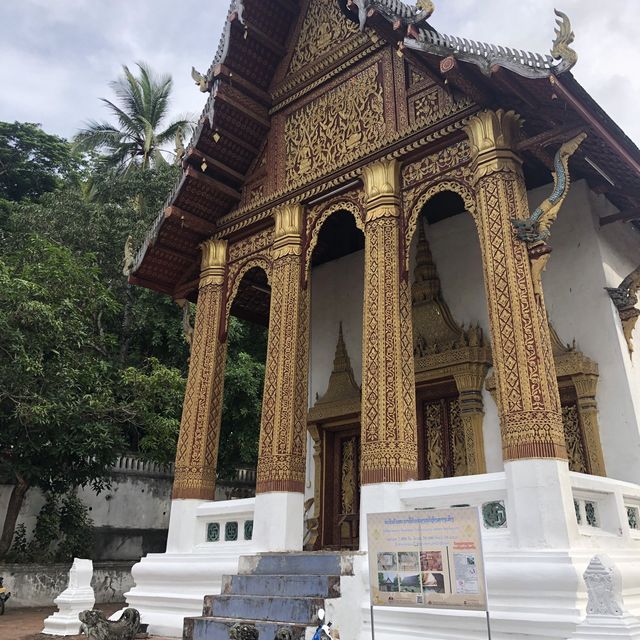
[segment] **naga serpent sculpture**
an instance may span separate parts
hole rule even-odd
[[[554,180],[554,188],[551,195],[533,212],[529,218],[523,220],[515,219],[511,221],[515,229],[518,239],[528,244],[543,242],[549,237],[551,228],[568,193],[570,186],[570,179],[568,167],[569,159],[576,151],[588,135],[583,132],[563,144],[555,155],[553,176]]]

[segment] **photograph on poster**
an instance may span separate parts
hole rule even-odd
[[[397,554],[394,552],[390,552],[385,551],[377,553],[377,569],[380,571],[388,571],[397,570]]]
[[[389,593],[390,592],[399,592],[399,583],[398,574],[395,572],[378,572],[378,587],[381,592]]]
[[[421,593],[422,589],[421,582],[421,577],[419,573],[399,573],[399,591],[407,593]]]
[[[442,555],[442,551],[427,551],[420,553],[420,567],[422,571],[443,571]]]
[[[404,552],[400,551],[402,552],[398,552],[398,570],[402,572],[416,572],[420,571],[420,563],[419,556],[417,552]]]
[[[422,576],[423,594],[429,594],[434,593],[443,594],[446,592],[444,575],[443,573],[423,572]]]

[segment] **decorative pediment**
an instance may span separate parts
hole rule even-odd
[[[307,10],[301,25],[297,42],[294,47],[287,72],[293,74],[314,63],[328,54],[347,39],[359,34],[358,25],[347,19],[341,11],[336,0],[310,0]]]
[[[334,364],[327,389],[323,396],[317,397],[315,405],[309,411],[307,420],[311,423],[318,423],[330,419],[359,413],[361,404],[361,390],[355,380],[350,360],[343,337],[342,323],[340,323],[338,339],[334,359]]]
[[[466,330],[455,322],[443,297],[437,271],[424,230],[423,221],[418,223],[418,240],[412,292],[413,306],[413,320],[415,368],[417,373],[424,371],[450,367],[467,362],[491,362],[490,348],[486,343],[482,330],[479,326],[471,327]]]

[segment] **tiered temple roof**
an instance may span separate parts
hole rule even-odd
[[[278,69],[294,42],[291,35],[307,0],[232,0],[215,60],[204,78],[203,89],[210,93],[204,111],[183,159],[183,173],[139,251],[129,281],[180,298],[197,296],[200,243],[215,232],[224,233],[230,213],[241,209],[242,191],[262,155],[271,125],[272,112],[282,102],[293,99],[302,86],[284,91],[276,82]],[[434,8],[429,0],[421,0],[416,8],[397,0],[335,0],[346,20],[395,46],[412,63],[443,84],[473,100],[477,109],[502,107],[516,110],[525,119],[525,136],[519,148],[530,168],[530,184],[541,184],[549,180],[553,157],[543,147],[585,130],[589,136],[573,160],[574,175],[587,179],[592,189],[605,195],[621,212],[601,221],[640,220],[640,150],[593,100],[569,71],[578,58],[571,48],[573,37],[567,17],[560,13],[552,55],[543,55],[442,35],[427,22]],[[295,196],[304,200],[304,190],[298,187],[265,194],[251,209],[233,216],[235,223],[261,209],[270,208]],[[304,70],[305,83],[321,85],[324,71]]]

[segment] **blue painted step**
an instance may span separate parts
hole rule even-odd
[[[322,575],[339,576],[343,574],[341,556],[336,554],[328,554],[320,553],[316,554],[306,553],[288,553],[284,554],[263,554],[258,556],[240,557],[239,574],[268,575]]]
[[[311,625],[317,624],[317,611],[324,606],[324,598],[283,597],[230,595],[221,595],[213,598],[211,605],[211,617],[222,618],[231,618],[237,620],[259,620]]]
[[[340,596],[340,577],[331,575],[237,575],[233,576],[224,576],[222,582],[222,594],[269,596],[288,596],[334,598]]]
[[[209,618],[190,618],[185,621],[185,637],[194,640],[229,640],[229,630],[236,622],[235,620],[207,617]],[[259,632],[259,640],[273,640],[278,630],[284,626],[290,630],[292,635],[292,640],[304,640],[305,636],[305,626],[298,625],[259,621],[250,621],[243,621],[243,622],[254,625]]]

